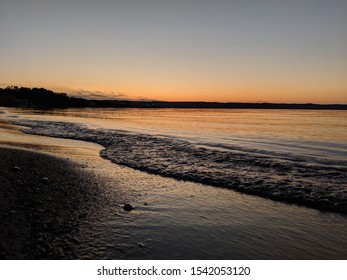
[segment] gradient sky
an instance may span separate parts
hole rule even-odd
[[[44,0],[0,0],[0,86],[10,85],[38,86],[60,91],[78,93],[88,97],[104,95],[112,97],[168,100],[213,101],[347,103],[347,0],[341,0],[188,0],[141,0],[54,1]]]

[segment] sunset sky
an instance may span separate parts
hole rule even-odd
[[[347,0],[205,0],[100,0],[96,1],[60,0],[0,0],[0,85],[37,86],[82,95],[89,98],[104,96],[108,98],[198,101],[292,102],[347,103]]]

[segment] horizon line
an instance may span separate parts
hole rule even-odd
[[[125,99],[123,94],[122,97],[124,98],[119,97],[107,98],[109,96],[106,92],[102,95],[100,91],[87,91],[85,92],[93,93],[97,96],[99,96],[99,98],[94,99],[92,95],[83,96],[82,92],[85,90],[75,90],[71,89],[66,92],[53,90],[53,86],[51,90],[50,87],[34,86],[33,87],[20,85],[20,86],[5,84],[7,83],[0,83],[0,88],[4,89],[9,88],[24,88],[35,89],[33,88],[49,90],[57,94],[65,94],[70,97],[75,98],[80,98],[84,99],[88,101],[105,102],[137,102],[164,103],[185,103],[189,104],[192,103],[215,104],[227,105],[228,104],[253,105],[251,104],[258,105],[264,104],[269,105],[306,105],[329,106],[347,106],[347,103],[318,103],[310,101],[304,102],[282,102],[260,101],[208,101],[198,100],[182,101],[178,100],[172,101],[166,100],[152,99],[140,98],[142,97]]]

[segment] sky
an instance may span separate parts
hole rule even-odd
[[[90,98],[111,98],[180,101],[261,102],[282,102],[347,103],[347,0],[166,0],[100,0],[96,1],[60,0],[0,0],[0,86],[14,85],[45,88]]]

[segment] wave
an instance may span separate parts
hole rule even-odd
[[[297,143],[288,143],[284,141],[281,143],[272,142],[268,144],[264,144],[265,141],[248,140],[239,140],[238,142],[246,143],[250,142],[254,145],[259,143],[258,148],[246,147],[237,145],[221,143],[215,143],[195,141],[196,145],[207,148],[218,149],[236,152],[250,153],[275,157],[287,160],[309,162],[313,162],[328,165],[347,166],[347,161],[342,159],[337,159],[341,157],[345,158],[347,155],[346,150],[346,146],[341,144],[335,143],[333,148],[321,145],[317,145],[317,142],[309,141]],[[331,158],[333,154],[338,158]]]
[[[257,150],[244,150],[235,146],[201,144],[196,143],[170,136],[145,134],[126,131],[107,129],[92,129],[82,124],[61,122],[23,120],[16,119],[11,122],[26,127],[23,131],[32,134],[81,140],[97,143],[105,147],[99,154],[112,162],[150,173],[214,186],[227,188],[280,201],[299,204],[319,209],[347,213],[347,170],[345,161],[322,160],[321,162],[308,157],[298,159],[287,154]]]

